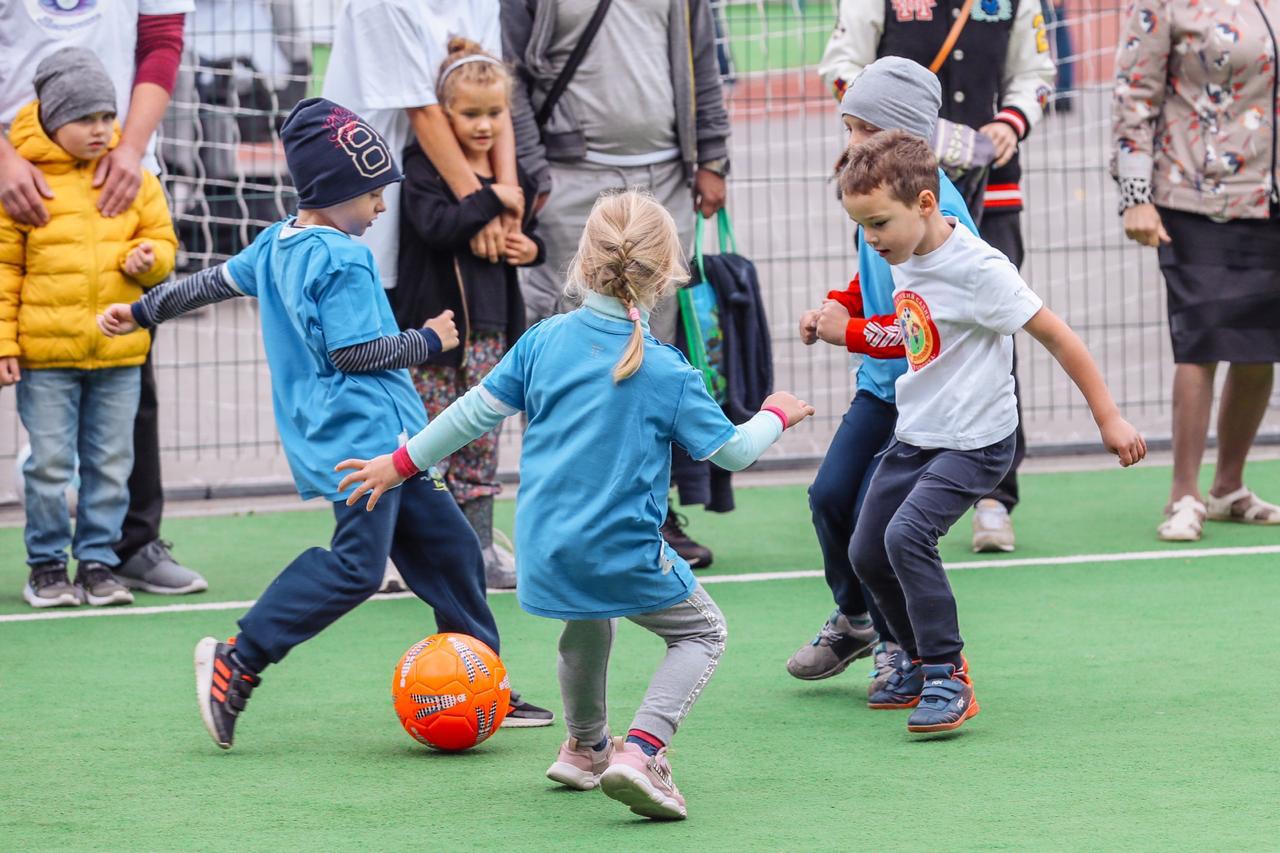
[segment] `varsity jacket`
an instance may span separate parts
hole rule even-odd
[[[944,93],[940,117],[977,129],[994,120],[1008,124],[1022,141],[1041,118],[1056,76],[1039,0],[977,0],[955,46],[937,73]],[[819,66],[819,74],[838,100],[858,73],[874,60],[887,55],[906,57],[928,67],[941,47],[962,7],[964,0],[840,0],[837,22]],[[991,171],[984,201],[986,211],[1021,211],[1020,168],[1017,154],[1005,165]]]

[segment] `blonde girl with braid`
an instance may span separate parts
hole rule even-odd
[[[372,460],[350,459],[341,463],[353,505],[366,497],[371,508],[384,493],[517,412],[526,414],[516,524],[518,599],[524,611],[565,622],[558,649],[558,669],[568,737],[545,775],[574,790],[600,789],[638,814],[657,819],[686,818],[686,801],[673,782],[666,747],[715,670],[725,647],[726,627],[721,611],[658,530],[666,514],[671,443],[678,443],[694,457],[736,471],[752,463],[789,428],[815,411],[790,393],[771,394],[760,413],[741,426],[733,426],[707,392],[702,377],[675,348],[660,343],[649,331],[649,311],[684,277],[680,245],[671,216],[651,195],[634,190],[601,196],[592,209],[570,268],[566,294],[582,304],[577,310],[549,318],[531,327],[479,386],[471,390],[397,451]],[[627,618],[664,639],[667,649],[625,737],[612,738],[608,732],[605,683],[616,618]]]

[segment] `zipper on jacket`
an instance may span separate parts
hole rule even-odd
[[[98,238],[96,209],[87,217],[90,234],[89,246],[94,247],[90,259],[91,266],[90,275],[90,306],[95,318],[98,312],[99,302],[99,272],[97,254]],[[77,162],[76,169],[80,171],[83,179],[88,183],[86,195],[90,200],[90,204],[94,204],[92,189],[92,172],[90,163]],[[89,351],[85,354],[91,362],[98,353],[97,335],[92,335],[90,339]]]
[[[1253,0],[1271,39],[1273,48],[1273,69],[1271,111],[1271,164],[1270,179],[1271,183],[1269,200],[1272,206],[1280,202],[1280,189],[1277,185],[1277,105],[1280,101],[1280,69],[1276,66],[1280,58],[1280,46],[1278,46],[1275,33],[1263,7],[1259,0]]]
[[[467,366],[467,359],[470,327],[468,301],[463,277],[455,254],[452,259],[456,279],[461,297],[461,302],[464,325],[464,331],[460,339],[460,344],[463,348],[460,363],[460,370],[465,371]]]

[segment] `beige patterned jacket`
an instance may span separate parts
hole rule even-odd
[[[1280,0],[1132,0],[1118,49],[1113,114],[1113,175],[1121,186],[1122,209],[1147,202],[1221,219],[1266,218],[1277,191],[1276,134],[1278,96],[1275,41],[1280,34]]]

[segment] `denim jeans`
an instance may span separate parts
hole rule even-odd
[[[127,483],[133,464],[133,424],[139,400],[140,368],[135,366],[92,370],[70,369],[33,369],[25,371],[16,388],[18,412],[29,435],[31,455],[24,465],[26,522],[25,539],[29,565],[67,560],[67,546],[78,561],[98,561],[114,568],[119,562],[114,549],[128,505]],[[73,541],[66,494],[74,474],[78,453],[80,484],[75,531]]]

